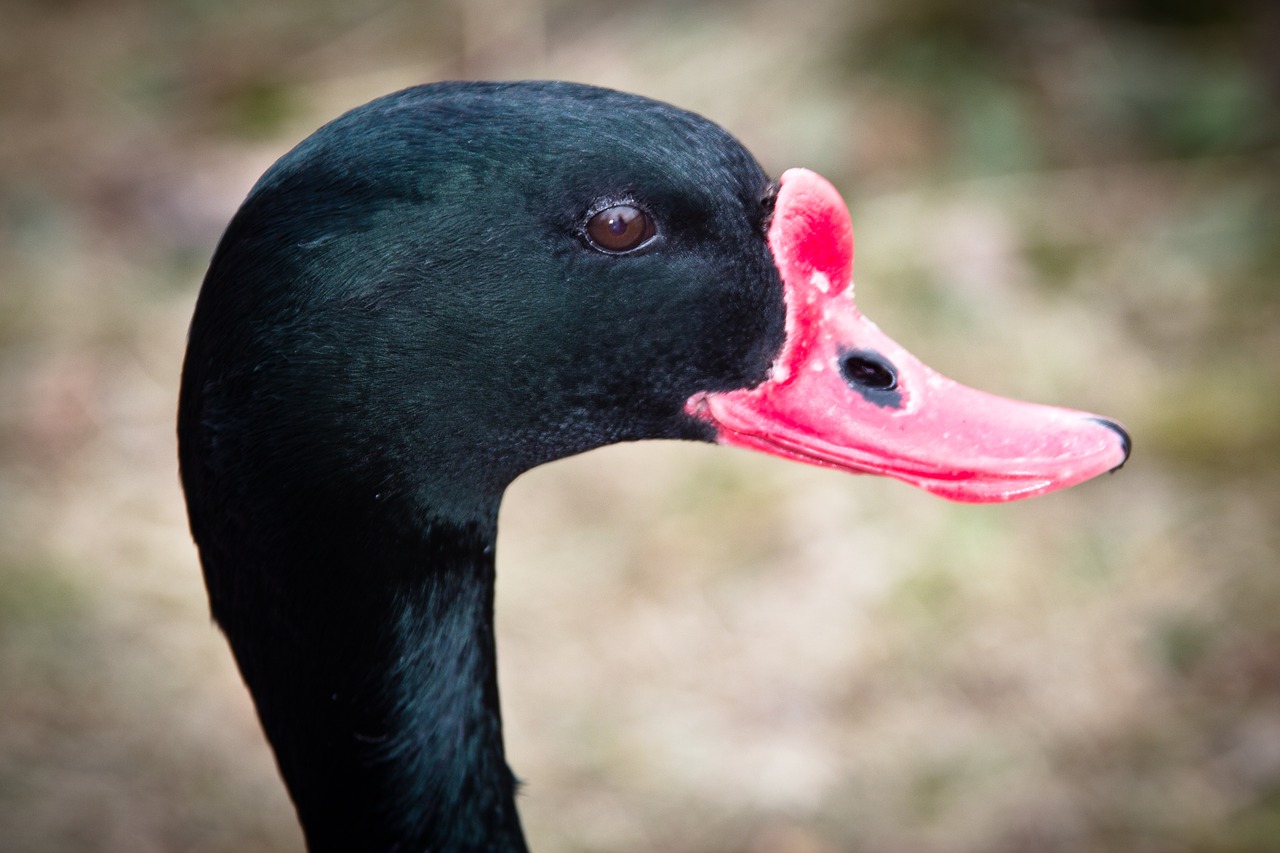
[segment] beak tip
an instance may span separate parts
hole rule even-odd
[[[1089,419],[1113,432],[1120,438],[1123,457],[1119,463],[1109,470],[1109,474],[1121,469],[1127,461],[1131,453],[1132,441],[1126,429],[1117,422],[1103,417],[1093,417]]]

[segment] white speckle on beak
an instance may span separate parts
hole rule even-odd
[[[822,271],[814,271],[811,276],[810,280],[810,284],[824,294],[829,292],[831,284],[829,279]]]

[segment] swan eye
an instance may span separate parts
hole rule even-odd
[[[618,204],[602,210],[592,215],[586,223],[586,235],[592,246],[607,253],[623,253],[636,249],[653,238],[656,232],[656,225],[651,215],[638,207],[628,204]]]

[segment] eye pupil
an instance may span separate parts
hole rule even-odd
[[[592,245],[601,250],[612,253],[627,252],[639,247],[653,237],[656,232],[656,227],[652,218],[648,213],[633,205],[619,204],[597,212],[588,221],[586,227],[587,236]]]

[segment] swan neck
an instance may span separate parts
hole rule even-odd
[[[516,782],[505,762],[497,684],[493,627],[494,531],[491,524],[435,522],[419,537],[381,537],[376,545],[332,549],[330,566],[310,566],[311,578],[301,577],[296,566],[274,576],[294,578],[269,638],[240,632],[232,619],[223,621],[296,807],[310,850],[390,850],[525,851],[514,801]]]

